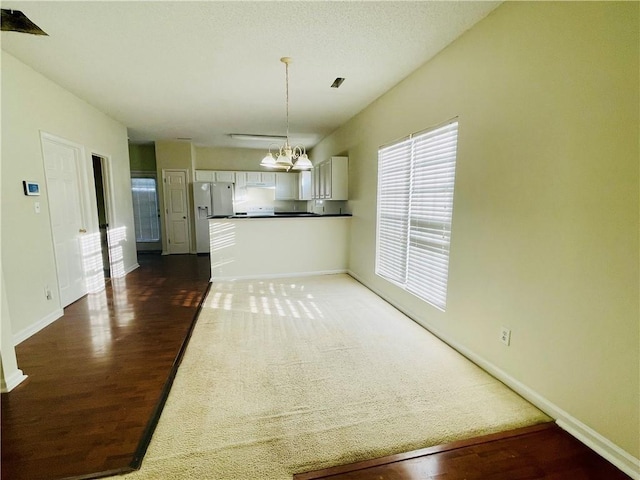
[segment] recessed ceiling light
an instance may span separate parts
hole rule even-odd
[[[331,86],[331,88],[339,88],[346,78],[339,77],[338,76],[334,81]]]

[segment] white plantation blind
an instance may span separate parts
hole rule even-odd
[[[154,242],[160,240],[160,227],[159,222],[156,183],[156,178],[131,178],[134,216],[134,223],[137,242]]]
[[[379,150],[378,191],[378,201],[376,273],[379,275],[399,283],[404,283],[406,276],[406,266],[409,212],[409,196],[411,145],[411,139]]]
[[[413,136],[409,139],[379,150],[379,167],[378,239],[376,255],[376,273],[399,284],[407,290],[443,310],[446,306],[447,287],[457,144],[458,122],[454,121],[444,126]],[[398,152],[395,156],[388,152]]]

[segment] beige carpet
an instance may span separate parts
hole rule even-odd
[[[296,473],[414,449],[547,421],[548,417],[345,274],[298,279],[213,283],[140,471],[125,476],[132,479],[248,479],[289,480]]]

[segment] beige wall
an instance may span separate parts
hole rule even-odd
[[[189,209],[191,209],[193,202],[193,198],[191,190],[191,182],[193,181],[194,147],[189,141],[178,141],[164,140],[155,142],[155,151],[158,186],[158,193],[161,210],[161,227],[162,249],[163,253],[167,253],[166,214],[166,210],[164,200],[164,191],[163,170],[172,169],[187,170],[187,194]],[[193,217],[190,213],[189,218],[191,245],[191,253],[195,253],[195,246]]]
[[[153,144],[129,144],[130,170],[138,172],[151,172],[156,173],[156,168],[155,145]]]
[[[47,79],[4,51],[2,57],[2,263],[13,333],[19,335],[45,319],[55,317],[61,308],[57,294],[58,287],[50,224],[40,137],[41,130],[84,146],[87,171],[91,172],[91,154],[96,153],[110,158],[112,181],[114,190],[112,228],[123,228],[125,237],[120,244],[122,259],[118,269],[128,271],[137,265],[127,142],[127,132],[125,127]],[[34,213],[34,197],[24,196],[22,188],[22,180],[32,180],[40,182],[43,193],[39,198],[42,213]],[[89,186],[89,210],[96,213],[93,177],[83,179]],[[97,213],[88,226],[90,233],[97,233]],[[52,300],[45,299],[44,287],[49,285],[55,294]]]
[[[639,92],[639,3],[543,2],[506,2],[449,47],[322,142],[313,151],[314,158],[323,158],[347,151],[350,159],[350,207],[353,212],[349,268],[357,277],[453,344],[508,376],[533,393],[636,457],[640,457],[639,215]],[[445,314],[374,275],[377,147],[459,115],[459,145],[453,220],[448,302]],[[512,329],[512,345],[506,348],[497,339],[501,325]]]
[[[227,148],[201,147],[196,147],[195,165],[195,169],[210,170],[247,171],[267,171],[267,169],[259,166],[268,149]]]

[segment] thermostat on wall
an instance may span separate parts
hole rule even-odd
[[[40,195],[40,192],[39,183],[30,181],[23,181],[24,194],[30,196],[36,196]]]

